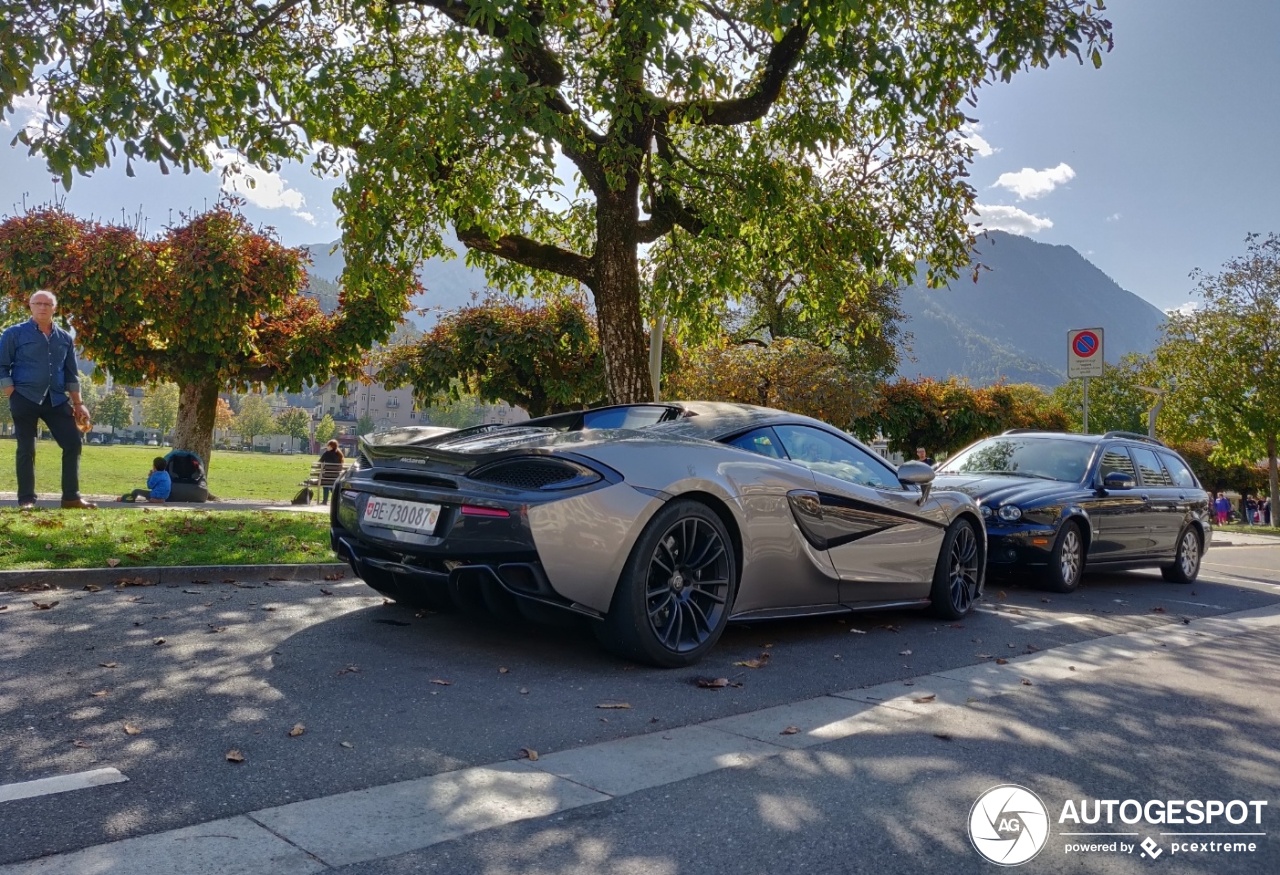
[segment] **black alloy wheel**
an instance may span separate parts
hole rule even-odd
[[[697,501],[676,500],[667,505],[650,521],[629,556],[605,622],[597,627],[598,637],[607,647],[621,655],[666,668],[692,665],[714,646],[727,622],[738,579],[733,544],[721,519],[710,509]]]
[[[1170,565],[1161,567],[1162,577],[1167,581],[1185,584],[1193,583],[1197,578],[1200,567],[1202,552],[1200,537],[1193,526],[1187,526],[1180,534],[1174,562]]]
[[[1045,571],[1044,578],[1046,586],[1054,592],[1067,593],[1073,592],[1078,586],[1084,571],[1085,559],[1085,551],[1083,535],[1079,524],[1071,519],[1063,523],[1050,555],[1048,566]]]
[[[959,519],[946,532],[936,567],[931,595],[932,607],[935,614],[945,619],[960,619],[970,611],[978,596],[982,575],[982,559],[977,532],[973,523],[965,519]]]

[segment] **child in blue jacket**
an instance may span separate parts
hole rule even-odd
[[[125,502],[133,502],[144,500],[154,503],[164,503],[169,497],[171,492],[172,480],[167,470],[167,464],[164,457],[154,457],[153,462],[153,469],[147,477],[147,489],[136,489],[130,494],[122,495],[120,501]]]

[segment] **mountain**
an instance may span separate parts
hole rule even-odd
[[[975,385],[986,385],[1003,379],[1009,382],[1029,382],[1051,387],[1066,380],[1068,330],[1103,327],[1105,360],[1113,364],[1128,352],[1148,352],[1158,344],[1164,314],[1158,308],[1123,288],[1069,246],[1044,244],[1016,235],[991,230],[980,242],[972,260],[984,266],[974,283],[971,269],[943,289],[927,289],[921,269],[915,282],[902,291],[902,309],[910,316],[902,327],[912,335],[910,354],[904,355],[898,371],[904,377],[928,376],[943,379],[952,374],[968,378]]]
[[[471,303],[475,294],[483,294],[487,286],[483,269],[467,267],[461,254],[464,248],[456,240],[447,237],[446,242],[451,244],[461,257],[449,260],[434,258],[420,265],[417,274],[427,292],[413,300],[414,307],[430,311],[426,315],[410,312],[409,319],[420,329],[426,329],[435,323],[435,312],[457,309]],[[309,271],[313,279],[311,292],[321,299],[322,307],[328,311],[336,304],[336,283],[342,272],[345,263],[340,242],[305,245],[312,261]],[[331,288],[334,293],[331,306],[325,302]]]

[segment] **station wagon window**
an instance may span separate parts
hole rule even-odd
[[[1184,487],[1197,488],[1197,482],[1194,475],[1185,463],[1179,457],[1164,453],[1158,453],[1174,483],[1177,487]]]
[[[773,428],[790,459],[809,468],[810,470],[863,486],[899,491],[903,489],[894,472],[882,462],[853,444],[821,430],[804,426],[780,425]]]
[[[1100,479],[1104,480],[1107,475],[1113,473],[1122,473],[1137,482],[1136,470],[1133,462],[1125,447],[1120,445],[1114,445],[1107,448],[1103,454],[1099,471]]]
[[[1155,453],[1151,450],[1145,448],[1131,447],[1130,450],[1134,457],[1141,473],[1143,485],[1148,487],[1171,486],[1172,481],[1163,468]]]
[[[770,427],[745,433],[725,442],[726,444],[764,456],[772,458],[785,458]]]

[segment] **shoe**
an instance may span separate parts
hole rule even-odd
[[[61,504],[62,509],[96,509],[97,505],[82,498],[78,498],[73,500],[63,500]]]
[[[30,511],[36,509],[36,503],[33,501],[20,501],[19,504],[19,509],[22,511]]]
[[[131,495],[126,494],[119,497],[118,501],[123,503],[127,503],[132,501]]]

